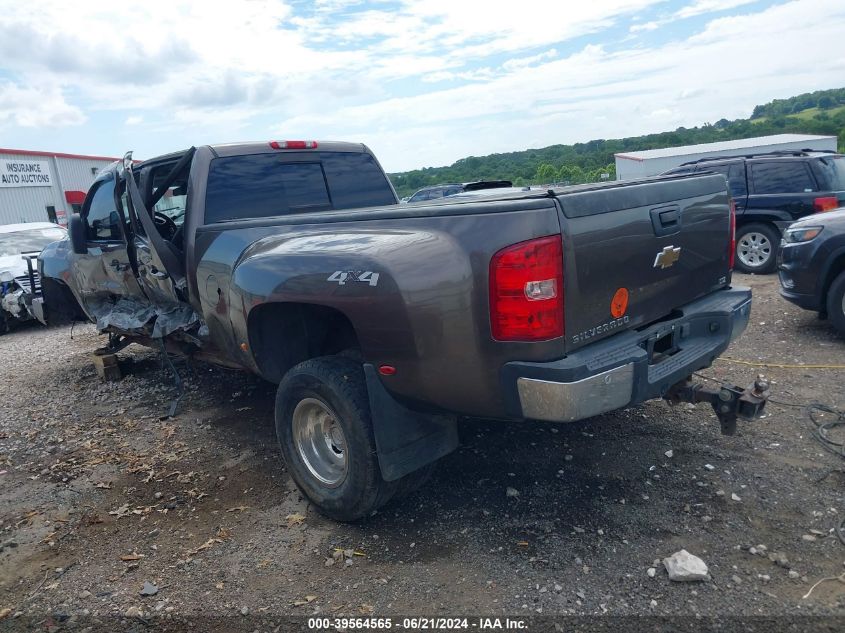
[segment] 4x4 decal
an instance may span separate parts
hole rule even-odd
[[[360,282],[369,283],[369,285],[374,287],[378,285],[379,273],[368,271],[344,271],[338,270],[333,273],[327,279],[327,281],[337,282],[340,285],[345,285],[347,281],[352,282]]]

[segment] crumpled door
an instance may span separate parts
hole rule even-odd
[[[138,281],[155,308],[157,313],[153,337],[164,336],[177,329],[184,329],[198,322],[199,318],[188,302],[184,254],[170,242],[164,239],[159,233],[154,216],[144,200],[132,167],[131,152],[124,159],[128,207],[135,229],[133,233],[133,243],[137,268]],[[192,147],[173,168],[173,175],[179,173],[191,161],[194,151]]]

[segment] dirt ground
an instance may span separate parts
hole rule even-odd
[[[298,493],[279,458],[272,419],[273,387],[252,376],[199,364],[179,364],[187,389],[175,418],[160,421],[175,393],[170,376],[154,352],[134,346],[122,352],[126,378],[106,384],[96,376],[89,353],[104,343],[92,325],[73,329],[22,328],[0,339],[0,619],[0,628],[76,629],[110,621],[115,631],[201,617],[226,629],[273,630],[286,615],[452,616],[629,615],[775,616],[805,614],[845,616],[845,579],[822,582],[806,597],[816,581],[845,573],[845,547],[833,531],[845,514],[845,459],[823,449],[804,410],[771,403],[763,420],[741,424],[738,436],[723,437],[709,407],[654,402],[574,424],[463,422],[461,449],[444,459],[431,482],[419,492],[356,525],[337,524],[318,515]],[[754,286],[755,300],[750,327],[725,355],[733,359],[782,364],[845,364],[845,345],[828,324],[780,299],[775,277],[735,276],[735,283]],[[705,375],[747,385],[760,370],[772,380],[772,398],[795,403],[820,402],[845,410],[844,369],[762,369],[719,360]],[[672,583],[659,560],[683,548],[706,561],[712,580],[698,583]],[[156,595],[141,596],[145,581],[156,586]]]

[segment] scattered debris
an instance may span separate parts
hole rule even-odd
[[[512,487],[507,487],[506,492],[506,496],[510,498],[518,497],[520,495],[519,491]]]
[[[741,499],[736,493],[732,493],[731,495],[731,499],[736,502],[740,502],[741,500]]]
[[[674,453],[672,449],[668,450],[663,454],[668,458],[673,458]]]
[[[305,521],[306,517],[299,513],[293,513],[286,515],[285,519],[287,523],[287,527],[290,528],[300,525]]]
[[[214,545],[218,543],[222,543],[224,539],[218,538],[209,538],[206,542],[194,549],[188,552],[188,556],[194,556],[201,552],[206,550],[210,548]]]
[[[832,581],[838,581],[845,584],[845,572],[837,576],[832,576],[823,578],[816,582],[804,596],[802,596],[802,599],[806,599],[810,597],[810,596],[817,586],[825,582]]]
[[[140,593],[141,596],[155,596],[159,590],[158,586],[152,583],[145,581],[141,590]]]
[[[670,580],[682,582],[689,581],[697,581],[709,579],[708,567],[703,560],[683,549],[668,557],[663,559],[663,563],[669,575]]]
[[[110,515],[116,516],[118,519],[128,515],[132,514],[128,504],[124,504],[115,510],[107,512]]]

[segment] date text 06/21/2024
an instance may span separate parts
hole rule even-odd
[[[510,630],[527,630],[527,622],[520,619],[489,617],[466,618],[430,617],[381,618],[375,617],[343,617],[337,618],[315,617],[308,619],[308,629],[313,630],[358,630],[375,629],[388,630],[394,628],[406,630]]]

